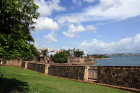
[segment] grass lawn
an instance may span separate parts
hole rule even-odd
[[[0,70],[4,75],[2,81],[3,92],[6,93],[40,93],[131,93],[123,90],[112,88],[99,85],[92,84],[79,82],[72,81],[59,78],[54,77],[52,76],[46,75],[36,72],[25,69],[20,68],[16,67],[8,66],[2,66],[1,65]]]

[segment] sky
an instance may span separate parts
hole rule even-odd
[[[40,8],[36,11],[41,14],[40,15],[38,19],[34,19],[34,21],[38,24],[34,24],[35,28],[35,31],[31,31],[31,35],[32,35],[35,41],[34,44],[38,49],[49,48],[55,49],[57,50],[64,49],[66,50],[70,48],[71,49],[75,48],[76,49],[78,48],[79,50],[87,52],[89,54],[99,54],[120,53],[140,53],[140,0],[35,0],[36,5],[40,6],[38,7]]]

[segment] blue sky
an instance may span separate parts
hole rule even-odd
[[[33,20],[38,23],[35,25],[35,31],[31,31],[32,36],[35,40],[34,45],[39,49],[46,48],[46,47],[59,50],[59,49],[78,48],[81,50],[88,52],[88,54],[95,54],[116,53],[140,53],[140,0],[35,0],[35,2],[39,7],[38,12],[40,13],[40,17],[36,20]]]

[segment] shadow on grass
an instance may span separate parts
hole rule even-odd
[[[7,78],[2,78],[2,89],[1,93],[15,93],[20,92],[24,93],[29,92],[29,87],[27,82],[23,82],[19,80],[17,80],[14,78],[11,79]]]

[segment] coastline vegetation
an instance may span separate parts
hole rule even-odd
[[[94,58],[109,58],[109,56],[104,55],[100,54],[102,55],[97,54],[89,55],[89,54],[86,56],[94,56]]]

